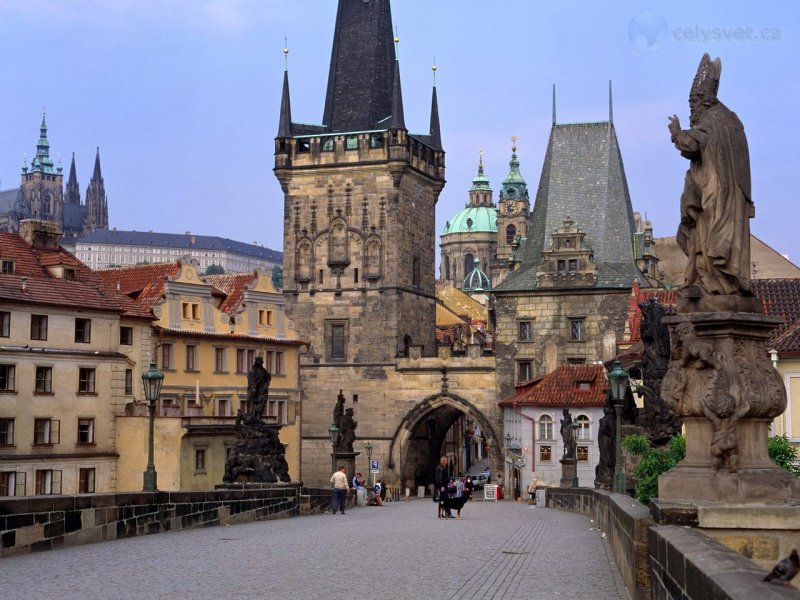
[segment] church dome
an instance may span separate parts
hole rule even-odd
[[[447,221],[441,235],[444,236],[449,234],[483,232],[497,233],[497,208],[490,206],[468,206],[457,213]]]

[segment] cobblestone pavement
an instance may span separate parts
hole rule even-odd
[[[543,599],[558,598],[625,599],[629,598],[612,558],[607,543],[587,516],[507,501],[488,503],[473,500],[464,508],[461,520],[437,520],[435,503],[415,498],[409,502],[388,503],[385,507],[352,508],[344,515],[321,515],[166,533],[0,559],[0,594],[1,598],[118,599],[138,598],[247,599],[252,598],[401,599]]]

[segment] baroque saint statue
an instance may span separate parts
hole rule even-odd
[[[681,200],[681,220],[677,234],[677,243],[688,259],[682,295],[692,298],[714,295],[729,295],[750,296],[750,239],[749,220],[755,213],[751,195],[749,152],[743,125],[735,113],[717,99],[721,69],[720,58],[711,60],[708,54],[703,55],[690,94],[690,129],[683,130],[677,115],[670,116],[668,126],[673,144],[690,163]]]

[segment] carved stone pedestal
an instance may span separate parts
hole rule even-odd
[[[348,478],[348,483],[352,482],[352,476],[356,473],[355,462],[356,457],[361,453],[357,452],[351,452],[345,453],[341,452],[332,453],[332,457],[337,469],[338,469],[340,465],[344,465],[347,469],[346,473]]]
[[[800,480],[779,468],[768,457],[767,440],[769,423],[786,408],[786,396],[782,381],[770,362],[765,346],[766,338],[782,320],[755,313],[733,312],[705,312],[668,317],[663,320],[670,328],[673,340],[671,362],[662,386],[662,397],[683,420],[686,436],[686,457],[676,467],[659,477],[659,501],[667,503],[723,502],[730,504],[777,503],[800,504]]]
[[[559,486],[565,488],[576,487],[577,477],[577,460],[574,458],[564,458],[559,460],[562,465],[562,474]]]

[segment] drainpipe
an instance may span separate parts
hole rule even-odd
[[[515,414],[531,421],[532,433],[531,440],[532,438],[531,451],[531,472],[535,471],[536,457],[535,453],[536,425],[536,420],[533,418],[520,412],[517,402],[514,402],[513,407]]]

